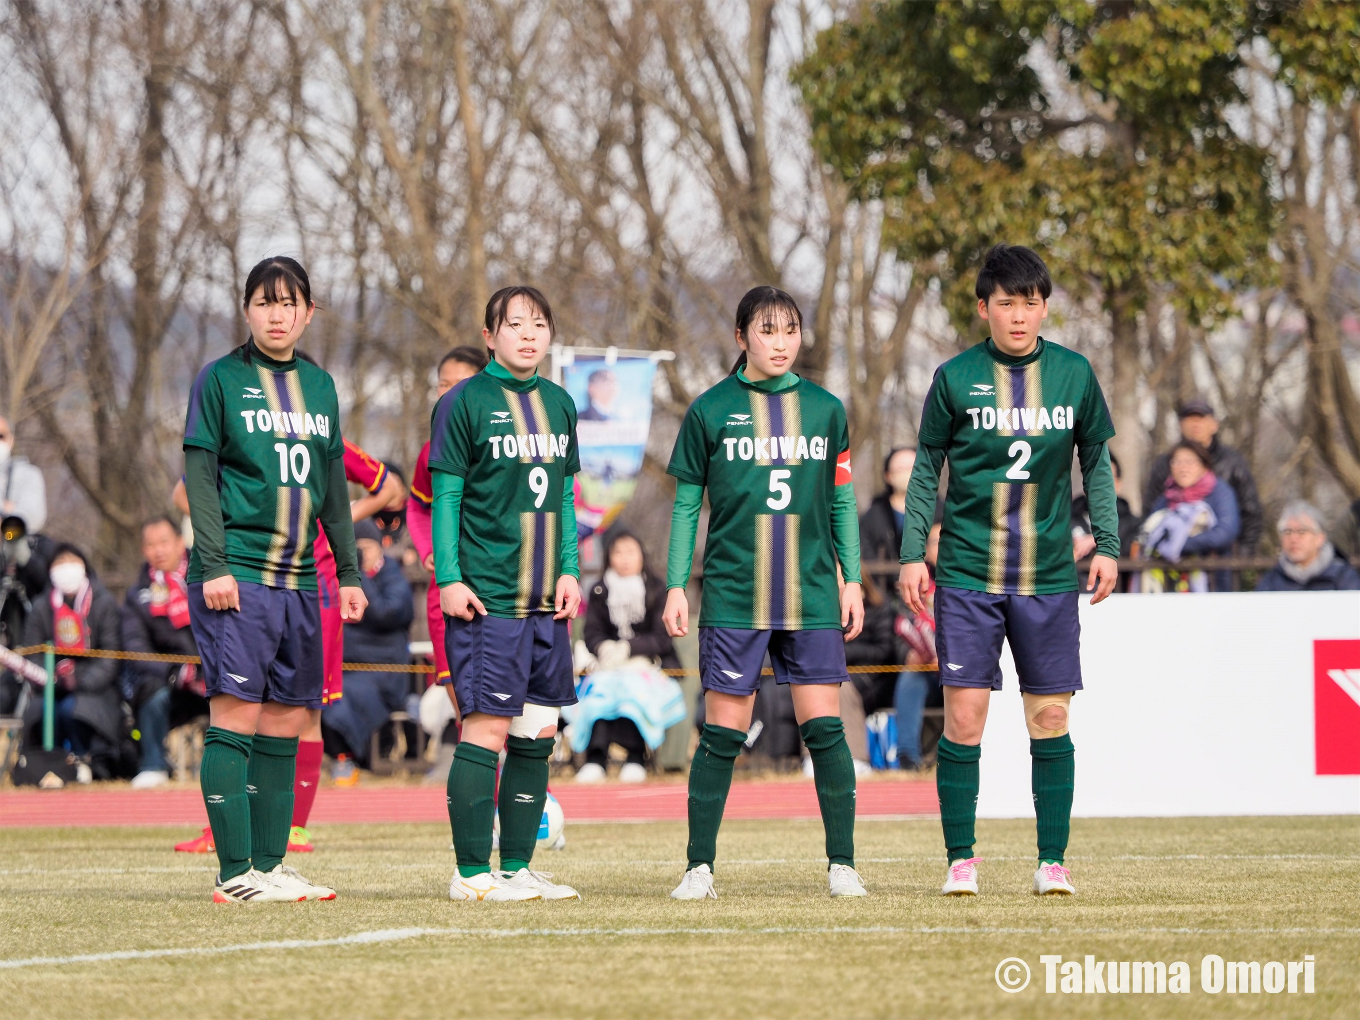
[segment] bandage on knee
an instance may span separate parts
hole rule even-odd
[[[1072,692],[1064,692],[1059,694],[1035,695],[1026,693],[1022,695],[1027,728],[1030,736],[1036,739],[1042,739],[1060,736],[1066,733],[1068,729]],[[1055,728],[1047,728],[1046,724],[1054,722],[1058,711],[1048,711],[1043,720],[1038,719],[1040,715],[1051,709],[1061,710],[1061,723]]]
[[[541,706],[525,702],[521,715],[512,720],[508,732],[510,736],[537,738],[543,729],[557,726],[560,709],[555,706]]]

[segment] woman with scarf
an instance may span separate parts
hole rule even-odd
[[[1174,563],[1182,558],[1223,555],[1229,554],[1240,530],[1240,516],[1237,500],[1231,486],[1220,482],[1212,470],[1211,457],[1204,447],[1183,439],[1172,448],[1170,464],[1171,474],[1143,529],[1143,553],[1149,556],[1156,554]],[[1187,575],[1167,584],[1169,590],[1204,590],[1203,583]],[[1229,590],[1232,582],[1226,572],[1216,572],[1212,587],[1216,590]]]
[[[607,569],[590,591],[583,636],[587,648],[603,669],[617,668],[636,655],[654,660],[662,669],[681,667],[662,619],[667,592],[663,582],[647,570],[643,548],[636,536],[624,529],[609,534],[604,552]],[[646,778],[644,759],[646,744],[633,721],[622,718],[595,722],[587,752],[587,762],[575,777],[578,782],[598,782],[604,780],[609,744],[614,743],[624,748],[628,757],[618,776],[622,782],[643,782]]]
[[[95,779],[110,779],[117,775],[122,712],[117,684],[118,664],[117,660],[57,655],[56,664],[55,742],[89,764]],[[119,650],[119,610],[116,600],[96,579],[84,554],[70,543],[57,545],[49,569],[50,585],[35,602],[25,630],[25,645],[54,644],[57,648]],[[36,747],[42,740],[42,698],[34,698],[27,713],[25,741]],[[43,655],[31,657],[41,665]]]

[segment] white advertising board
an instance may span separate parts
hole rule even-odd
[[[1075,816],[1160,816],[1360,813],[1360,775],[1319,775],[1317,700],[1329,741],[1357,741],[1354,758],[1360,757],[1360,702],[1360,684],[1331,690],[1324,668],[1315,693],[1315,641],[1360,640],[1360,592],[1116,595],[1096,607],[1081,599],[1083,690],[1073,698],[1071,730],[1076,751]],[[1008,649],[1003,654],[1004,690],[993,694],[980,765],[979,817],[1033,817],[1028,744],[1015,670]],[[1352,681],[1360,680],[1360,648],[1357,644],[1355,669]]]

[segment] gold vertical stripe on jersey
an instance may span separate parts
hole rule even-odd
[[[529,401],[535,418],[537,422],[537,428],[526,431],[540,431],[545,438],[552,432],[552,428],[540,390],[536,389],[529,392]],[[541,450],[540,462],[549,463],[556,459],[547,454],[551,445]]]
[[[753,438],[771,440],[771,421],[768,402],[769,396],[763,392],[750,391],[750,398],[752,414]],[[758,465],[771,465],[773,460],[769,457],[763,457],[756,456],[753,462]]]
[[[296,371],[292,371],[285,374],[285,383],[290,396],[290,402],[293,408],[294,412],[298,414],[300,419],[304,418],[306,413],[305,400],[300,379],[300,374]],[[296,434],[301,438],[303,431],[300,423]]]
[[[536,548],[536,520],[538,516],[535,512],[521,512],[520,517],[521,536],[516,609],[517,613],[522,615],[534,609],[534,601],[542,595],[533,591],[533,567]]]
[[[276,498],[276,514],[270,546],[266,556],[261,579],[264,585],[273,587],[277,585],[278,574],[282,566],[283,549],[291,527],[290,510],[290,488],[285,485],[275,488]]]
[[[1043,405],[1040,362],[1036,361],[1024,368],[1025,379],[1024,390],[1025,407],[1035,408],[1037,413],[1037,409]]]
[[[987,591],[992,594],[1005,594],[1005,570],[1009,535],[1007,525],[1010,483],[1000,482],[993,485],[992,515],[989,555],[989,573]]]
[[[772,555],[773,548],[772,521],[771,514],[755,515],[754,570],[752,629],[761,630],[770,628]]]
[[[1038,486],[1034,484],[1021,485],[1021,495],[1019,515],[1019,534],[1018,539],[1020,544],[1019,573],[1016,590],[1019,595],[1035,595],[1035,579],[1037,542],[1036,513],[1038,493]]]
[[[795,445],[795,451],[798,436],[802,434],[800,395],[795,391],[791,391],[779,395],[782,411],[784,435],[789,436]],[[785,465],[798,465],[803,462],[792,455],[784,460]]]
[[[267,404],[272,416],[279,416],[275,419],[282,423],[282,409],[274,383],[272,373],[261,365],[257,365],[256,369]],[[276,428],[273,433],[276,438],[287,438],[287,432]]]
[[[785,544],[784,601],[785,611],[783,629],[801,629],[802,623],[801,588],[800,539],[800,516],[794,514],[784,515],[785,529]]]
[[[1013,430],[1009,427],[1009,412],[1013,405],[1011,382],[1008,367],[993,361],[995,402],[998,418],[997,434],[1003,436],[1010,436],[1014,434]],[[1006,426],[1002,426],[1002,421],[1007,422]]]
[[[297,588],[297,575],[311,546],[313,537],[310,533],[310,523],[312,519],[311,491],[303,486],[297,490],[299,494],[299,505],[296,523],[297,535],[290,564],[291,569],[286,587]]]
[[[506,401],[507,407],[511,414],[515,429],[516,436],[527,435],[530,430],[517,395],[512,391],[502,388],[502,393]],[[522,463],[529,463],[532,459],[527,456],[519,456],[518,460]],[[518,444],[516,448],[518,453]]]
[[[546,611],[555,609],[555,591],[559,565],[558,561],[560,549],[559,533],[560,529],[560,516],[557,512],[544,514],[543,587],[538,607]]]

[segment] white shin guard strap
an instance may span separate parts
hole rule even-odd
[[[541,706],[525,702],[521,715],[512,720],[509,729],[509,735],[533,739],[538,738],[543,729],[557,726],[560,709],[555,706]]]

